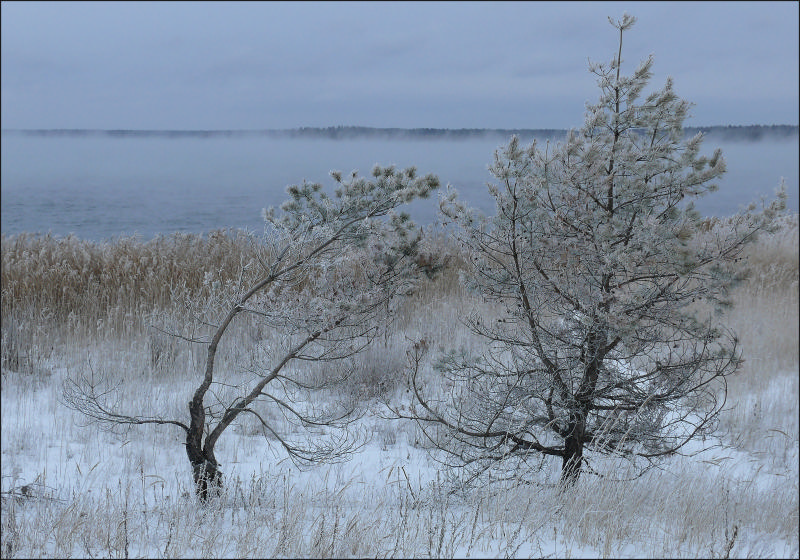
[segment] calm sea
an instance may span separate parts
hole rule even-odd
[[[494,209],[485,184],[493,179],[487,170],[495,149],[507,140],[497,136],[462,139],[328,139],[249,137],[169,138],[165,137],[55,136],[28,136],[2,134],[1,233],[41,232],[62,236],[72,233],[81,238],[99,240],[136,234],[145,239],[177,231],[200,233],[227,227],[262,231],[261,209],[282,203],[286,186],[306,180],[331,185],[330,170],[357,171],[367,176],[374,164],[417,167],[419,174],[436,173],[444,186],[450,182],[470,204],[490,213]],[[699,201],[697,207],[706,215],[728,216],[761,196],[772,196],[782,176],[787,180],[790,209],[798,211],[798,139],[719,142],[709,135],[704,144],[704,153],[710,154],[715,147],[721,147],[728,163],[728,172],[719,183],[721,190]],[[437,219],[437,199],[415,202],[410,211],[418,223],[429,224]]]

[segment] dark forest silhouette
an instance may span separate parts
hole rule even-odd
[[[227,137],[258,136],[294,138],[352,139],[363,138],[424,139],[442,139],[453,140],[492,136],[503,137],[517,136],[523,139],[562,139],[566,137],[567,129],[507,129],[463,128],[459,129],[437,128],[384,128],[340,125],[328,127],[303,127],[290,129],[216,130],[169,130],[97,129],[4,129],[2,134],[15,134],[39,136],[86,136],[183,138],[188,137]],[[797,137],[800,129],[797,125],[720,125],[715,126],[685,127],[684,132],[689,137],[701,132],[721,140],[756,141],[766,139],[786,139]]]

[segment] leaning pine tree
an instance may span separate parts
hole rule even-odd
[[[675,95],[670,78],[661,90],[640,98],[651,76],[652,57],[642,62],[630,77],[620,74],[623,33],[636,22],[628,15],[613,24],[619,31],[619,54],[608,64],[590,65],[602,91],[598,103],[587,106],[586,123],[555,148],[522,147],[516,138],[497,153],[490,170],[500,184],[489,187],[496,202],[496,215],[489,221],[458,202],[453,191],[442,202],[442,212],[460,226],[459,237],[475,257],[467,280],[501,315],[490,320],[475,313],[466,321],[470,329],[489,343],[481,356],[465,351],[446,351],[434,365],[449,387],[443,397],[418,377],[426,344],[417,344],[411,354],[412,412],[394,410],[399,416],[416,419],[449,463],[474,476],[487,472],[518,476],[530,470],[535,458],[559,457],[562,483],[575,483],[591,454],[629,459],[639,473],[657,458],[674,453],[691,440],[712,430],[726,399],[726,380],[743,361],[736,335],[721,325],[719,312],[729,304],[730,289],[742,279],[741,266],[730,266],[760,230],[770,230],[775,216],[785,207],[785,192],[758,213],[752,207],[711,234],[701,235],[701,217],[690,200],[714,191],[726,165],[718,149],[711,157],[700,156],[701,134],[685,140],[682,126],[691,104]]]
[[[290,198],[277,210],[266,211],[266,235],[250,247],[254,258],[237,272],[240,280],[228,289],[213,288],[207,298],[198,296],[186,305],[196,316],[193,324],[201,323],[205,334],[181,337],[205,348],[205,360],[197,375],[198,383],[188,404],[188,422],[158,414],[146,415],[139,411],[121,412],[121,396],[101,379],[82,375],[65,383],[63,399],[66,405],[108,429],[153,424],[180,427],[199,499],[206,500],[223,488],[222,470],[216,456],[216,446],[224,432],[244,416],[256,418],[267,442],[276,444],[300,466],[345,459],[362,444],[349,429],[359,416],[356,404],[342,389],[357,372],[354,358],[384,332],[396,314],[397,302],[411,291],[422,273],[416,258],[422,235],[407,214],[396,210],[417,198],[426,198],[440,184],[436,175],[417,176],[415,168],[374,167],[370,178],[331,173],[337,185],[332,197],[316,182],[287,188]],[[250,324],[271,336],[252,344],[246,377],[218,367],[218,349],[235,336],[232,326],[236,323]],[[306,366],[314,363],[324,366],[324,375],[316,375]]]

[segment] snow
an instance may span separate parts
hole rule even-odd
[[[368,415],[359,426],[374,436],[349,462],[299,470],[263,438],[230,429],[220,441],[217,452],[226,478],[226,492],[217,504],[202,506],[195,500],[180,429],[170,426],[138,428],[116,435],[88,425],[58,402],[60,382],[70,371],[53,367],[51,377],[38,381],[20,380],[17,373],[4,372],[2,399],[2,478],[4,530],[8,535],[11,511],[18,530],[24,518],[40,528],[28,530],[15,552],[24,556],[66,555],[203,556],[224,557],[285,555],[499,557],[640,557],[724,555],[734,525],[739,528],[730,556],[798,557],[798,539],[771,526],[760,528],[753,523],[765,516],[797,515],[798,474],[798,441],[788,441],[783,457],[765,457],[763,453],[734,448],[720,439],[691,442],[684,453],[645,475],[651,483],[630,483],[630,494],[586,474],[573,503],[560,504],[553,486],[558,477],[558,464],[542,473],[542,484],[513,491],[478,488],[471,495],[448,494],[445,469],[413,442],[414,425],[399,425]],[[723,498],[726,492],[732,520],[712,511],[707,519],[689,510]],[[745,510],[779,495],[790,510],[753,512]],[[778,391],[798,375],[789,371],[764,390],[769,397],[780,398]],[[709,524],[691,529],[673,518],[669,508],[685,509],[687,518]],[[635,520],[621,508],[639,509],[644,517]],[[724,486],[717,496],[706,496],[717,486]],[[289,539],[286,526],[296,529]]]

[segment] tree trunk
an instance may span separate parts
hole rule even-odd
[[[186,445],[186,450],[192,469],[196,493],[201,501],[205,502],[212,496],[219,493],[223,484],[222,475],[212,449],[202,449],[202,440],[205,414],[202,400],[196,399],[189,403],[191,420],[190,428],[187,432]]]
[[[222,488],[223,484],[222,474],[217,464],[207,459],[201,462],[192,464],[193,475],[195,484],[195,491],[201,501],[205,502],[211,497],[219,494]]]
[[[564,441],[564,450],[561,477],[561,483],[565,488],[573,485],[577,482],[582,468],[583,457],[583,437],[585,429],[585,422],[581,419],[576,419],[569,424],[569,432]]]

